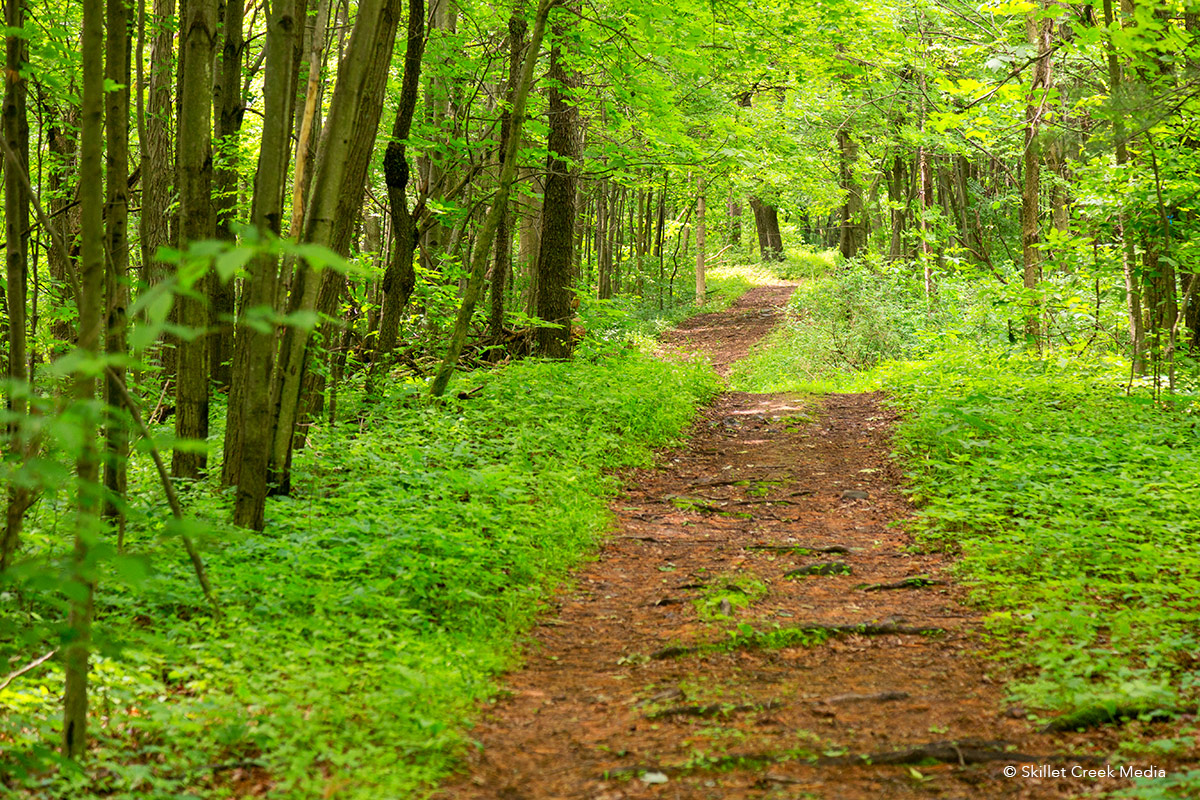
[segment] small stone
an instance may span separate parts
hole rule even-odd
[[[841,499],[846,500],[865,500],[869,499],[869,493],[865,490],[844,490],[841,494]]]
[[[640,779],[643,783],[650,784],[663,784],[667,783],[669,779],[667,775],[661,772],[652,771],[643,774]]]

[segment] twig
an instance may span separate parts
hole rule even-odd
[[[47,653],[15,671],[9,674],[0,685],[0,690],[4,690],[17,678],[33,670],[53,657],[58,651],[57,647]]]
[[[136,403],[119,375],[110,367],[105,368],[117,388],[128,411],[149,445],[150,451],[174,517],[178,522],[183,520],[182,507],[158,449],[149,429],[138,412]],[[219,603],[212,591],[203,562],[191,538],[181,530],[180,536],[204,595],[211,605],[215,618],[220,619],[222,615]]]

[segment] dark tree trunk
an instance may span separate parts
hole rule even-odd
[[[219,167],[213,174],[213,209],[216,238],[231,241],[235,238],[231,224],[236,213],[239,178],[236,161],[236,150],[245,110],[241,89],[244,44],[243,32],[245,0],[226,0],[224,9],[223,36],[213,102],[215,123],[214,136],[220,147]],[[215,274],[210,277],[212,282],[208,360],[212,383],[218,388],[228,390],[230,386],[234,331],[234,281],[221,281]]]
[[[846,195],[846,201],[841,210],[839,248],[843,257],[849,260],[855,258],[865,242],[862,189],[854,173],[854,169],[858,156],[858,145],[848,131],[840,130],[837,136],[839,151],[841,186]]]
[[[79,194],[81,213],[80,262],[80,291],[78,299],[78,348],[85,358],[98,356],[102,347],[104,279],[104,225],[103,220],[104,0],[83,0],[81,48],[83,71],[80,134],[81,146]],[[74,546],[68,570],[71,585],[68,618],[69,635],[63,648],[65,680],[63,700],[63,755],[71,759],[81,758],[87,747],[88,680],[93,611],[94,569],[89,563],[91,543],[98,534],[102,494],[97,490],[99,463],[94,414],[81,409],[82,424],[76,465],[78,497]],[[89,370],[75,374],[72,389],[73,400],[84,410],[94,401],[97,380]]]
[[[246,282],[241,328],[235,342],[235,385],[245,386],[239,405],[234,405],[232,396],[227,426],[224,482],[236,484],[234,524],[255,530],[264,528],[264,508],[268,490],[267,477],[272,425],[271,393],[275,338],[275,329],[245,324],[249,317],[274,311],[280,278],[278,257],[265,253],[255,259]],[[278,236],[282,228],[283,200],[291,151],[290,137],[294,95],[291,90],[298,67],[296,44],[299,23],[296,0],[278,0],[273,4],[267,26],[264,77],[264,118],[251,212],[251,223],[261,231]],[[231,441],[231,430],[238,429]]]
[[[579,113],[569,93],[578,83],[577,73],[564,67],[563,42],[569,31],[566,15],[561,13],[553,27],[554,41],[547,78],[549,83],[549,148],[539,253],[537,265],[536,315],[554,327],[539,327],[535,333],[535,350],[541,355],[558,358],[569,357],[571,350],[570,319],[572,315],[570,287],[570,276],[573,260],[574,234],[576,211],[577,164],[580,154]]]
[[[106,132],[107,201],[105,211],[106,233],[106,272],[107,330],[105,348],[108,354],[119,357],[126,354],[126,310],[129,304],[128,272],[129,268],[128,218],[129,206],[128,165],[130,96],[131,16],[125,0],[107,0],[106,78],[119,88],[106,92]],[[104,467],[104,485],[114,496],[122,497],[126,494],[127,476],[126,464],[129,454],[129,437],[123,414],[111,413],[106,424],[106,455]],[[105,378],[105,402],[116,410],[122,406],[121,394],[125,378],[125,370],[115,358]],[[118,529],[118,546],[124,546],[124,515],[115,504],[106,504],[105,516],[115,521]]]
[[[213,237],[211,192],[212,172],[211,136],[212,68],[216,29],[215,0],[185,0],[180,27],[181,61],[177,179],[180,196],[180,250],[186,249],[187,244]],[[206,441],[208,435],[209,389],[206,341],[202,335],[178,343],[175,435],[180,440]],[[206,331],[210,313],[200,298],[193,294],[180,297],[179,322],[199,335]],[[177,448],[173,452],[172,471],[176,477],[199,479],[206,466],[206,454]],[[204,282],[202,278],[192,289],[202,291]]]
[[[418,242],[416,219],[408,207],[407,189],[410,176],[410,169],[404,143],[408,136],[418,97],[425,36],[425,10],[423,0],[410,0],[407,33],[407,42],[400,98],[384,160],[385,182],[387,186],[394,244],[390,263],[383,278],[382,287],[384,298],[375,358],[375,363],[387,358],[397,343],[400,316],[415,287],[414,253]]]
[[[749,201],[754,214],[760,250],[761,260],[765,262],[780,261],[784,260],[782,239],[779,226],[777,209],[773,206],[764,203],[757,197],[751,197]]]
[[[6,289],[3,295],[8,313],[7,377],[15,386],[23,386],[29,379],[27,364],[27,301],[30,198],[23,179],[28,176],[29,132],[26,103],[27,89],[20,72],[28,60],[26,38],[9,34],[6,39],[5,94],[3,104],[3,133],[8,148],[16,159],[4,160],[5,264]],[[18,544],[27,505],[28,490],[17,487],[15,483],[9,485],[6,494],[6,519],[0,546],[0,571],[6,568]],[[28,407],[25,395],[20,390],[8,393],[7,405],[14,418],[7,430],[11,453],[19,464],[26,456],[21,427]],[[25,0],[8,0],[5,6],[5,24],[11,30],[23,28],[25,20]]]
[[[170,125],[172,117],[172,90],[174,67],[173,51],[175,0],[155,0],[150,21],[152,32],[149,83],[145,121],[145,135],[141,148],[142,211],[139,224],[140,230],[142,280],[147,286],[157,284],[165,275],[165,267],[154,258],[159,249],[170,244],[170,226],[167,210],[171,203],[172,171]]]

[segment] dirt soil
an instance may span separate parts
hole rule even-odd
[[[436,793],[439,798],[623,800],[627,798],[1054,798],[1098,795],[1121,781],[1070,778],[1071,767],[1101,768],[1113,734],[1046,735],[1005,699],[1001,664],[980,654],[981,612],[965,604],[965,594],[947,575],[948,557],[918,552],[900,524],[911,512],[899,489],[901,477],[887,455],[894,416],[878,394],[831,395],[820,398],[728,392],[703,411],[684,447],[663,454],[656,467],[625,475],[626,493],[612,504],[619,523],[594,562],[581,569],[528,643],[524,667],[508,676],[506,692],[483,710],[465,772]],[[794,286],[768,286],[753,290],[727,311],[695,317],[665,339],[671,347],[703,351],[723,373],[775,324]],[[1041,771],[1043,777],[1024,777],[1022,768]]]

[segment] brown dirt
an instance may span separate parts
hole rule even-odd
[[[753,345],[769,332],[778,322],[787,302],[795,290],[795,283],[781,283],[754,287],[744,294],[727,311],[695,315],[664,335],[661,340],[668,349],[687,352],[699,351],[709,358],[716,371],[723,376],[728,375],[730,365],[746,356]]]
[[[894,415],[875,393],[807,398],[730,392],[704,411],[684,448],[663,454],[657,467],[626,475],[627,492],[612,504],[619,524],[595,562],[585,567],[529,641],[524,667],[509,676],[504,694],[483,711],[465,773],[437,792],[439,798],[623,800],[627,798],[1057,798],[1112,789],[1116,781],[1003,776],[1005,766],[1024,766],[1010,750],[1034,756],[1030,766],[1068,769],[1081,761],[1052,761],[1051,756],[1071,752],[1106,752],[1102,736],[1044,736],[1005,702],[1001,665],[979,654],[981,617],[947,576],[945,555],[915,552],[910,536],[895,524],[909,515],[896,468],[887,456]],[[697,316],[666,339],[674,347],[703,349],[723,371],[767,332],[793,289],[785,286],[756,288],[727,312]],[[877,636],[843,632],[805,642],[760,642],[760,646],[730,646],[735,632],[881,623]],[[869,764],[853,757],[894,753],[932,744],[905,764]],[[915,575],[941,582],[919,588],[864,592],[861,585],[893,583]],[[844,563],[853,573],[787,577],[791,570],[832,562]],[[927,626],[944,630],[939,636],[904,631]],[[672,657],[667,648],[698,648]],[[846,548],[844,553],[815,552],[826,547]]]

